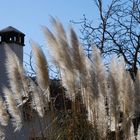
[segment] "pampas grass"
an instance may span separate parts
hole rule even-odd
[[[47,40],[49,44],[50,49],[49,49],[53,56],[53,59],[57,65],[60,69],[60,75],[62,82],[63,86],[67,88],[69,92],[69,97],[71,96],[72,100],[73,99],[75,98],[74,89],[75,85],[74,84],[75,78],[73,74],[73,66],[72,61],[70,55],[70,50],[69,46],[70,46],[67,40],[67,38],[64,30],[63,27],[60,22],[55,20],[56,19],[52,19],[53,23],[56,33],[57,34],[53,34],[47,27],[44,27],[44,32]]]
[[[43,117],[44,113],[44,109],[45,107],[43,97],[44,97],[42,93],[41,92],[41,91],[35,84],[31,79],[30,82],[30,90],[32,91],[29,91],[33,94],[31,94],[32,98],[31,104],[33,109],[35,109],[38,113],[40,117]]]
[[[10,48],[7,44],[5,47],[6,53],[6,61],[7,75],[8,73],[10,87],[14,94],[15,98],[18,103],[18,104],[22,104],[23,103],[22,99],[23,95],[24,97],[27,96],[28,90],[27,92],[28,87],[28,83],[25,77],[25,73],[22,65],[20,61],[16,55]]]
[[[49,77],[48,63],[44,55],[43,51],[39,48],[37,43],[32,43],[32,47],[34,54],[36,65],[36,80],[34,81],[27,77],[25,77],[25,73],[14,53],[10,49],[6,49],[7,59],[6,65],[8,72],[10,87],[8,88],[4,87],[5,99],[7,109],[12,118],[12,122],[16,130],[19,130],[23,122],[22,115],[22,111],[24,111],[24,104],[29,102],[31,104],[31,108],[37,112],[43,123],[49,122],[42,131],[44,139],[53,139],[62,140],[66,139],[71,140],[109,140],[132,139],[132,121],[134,114],[140,114],[139,110],[140,100],[139,90],[140,84],[140,72],[138,72],[135,81],[132,80],[129,73],[125,68],[125,63],[121,58],[120,60],[112,59],[108,68],[104,65],[102,57],[99,50],[95,47],[90,60],[86,57],[76,34],[72,26],[70,29],[70,36],[68,35],[60,21],[57,19],[52,18],[53,31],[46,27],[43,28],[44,33],[53,62],[59,69],[59,77],[60,77],[58,85],[61,90],[61,94],[58,88],[50,90],[51,81]],[[0,118],[1,125],[6,126],[8,121],[8,118],[3,101],[0,98],[0,104],[2,107],[0,111]],[[138,123],[134,128],[135,136],[137,135]],[[23,103],[23,97],[27,99]],[[19,110],[19,101],[20,105],[21,110]]]
[[[4,87],[3,89],[4,95],[5,93],[5,98],[8,111],[10,114],[12,118],[12,122],[14,127],[15,127],[15,131],[20,130],[22,126],[22,118],[21,113],[18,107],[17,106],[16,102],[12,94],[13,94],[8,88]]]
[[[40,87],[43,91],[47,89],[49,85],[49,78],[48,65],[45,57],[41,49],[38,47],[39,45],[35,43],[34,42],[32,46],[36,61],[36,66],[37,64],[36,68],[37,76],[36,74],[37,78],[37,81]]]
[[[9,120],[9,116],[6,110],[6,108],[5,104],[0,96],[0,108],[1,106],[0,111],[0,124],[3,126],[7,126]]]
[[[36,61],[36,74],[37,82],[43,93],[43,95],[40,96],[43,96],[44,94],[45,99],[46,97],[46,102],[50,101],[49,100],[50,93],[49,92],[49,83],[50,85],[49,76],[48,65],[45,57],[41,49],[40,49],[36,43],[33,43],[32,46]]]

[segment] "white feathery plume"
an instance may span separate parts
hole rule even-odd
[[[120,58],[120,62],[119,60],[117,64],[117,69],[115,70],[115,74],[114,76],[116,80],[116,82],[118,86],[118,94],[119,106],[120,110],[123,114],[123,120],[122,124],[121,124],[124,131],[125,138],[128,139],[130,137],[131,119],[130,117],[133,111],[132,107],[132,103],[134,98],[133,95],[134,97],[134,89],[133,82],[128,71],[126,71],[125,67],[125,63],[123,59],[124,58]]]
[[[109,76],[108,80],[109,84],[109,89],[110,93],[109,91],[110,94],[109,95],[111,99],[110,98],[110,102],[113,104],[111,104],[112,108],[114,111],[112,112],[116,113],[114,112],[119,104],[119,84],[118,77],[117,72],[118,74],[117,70],[118,66],[117,62],[113,59],[110,64],[109,74],[108,78]]]
[[[120,115],[120,111],[122,111],[120,107],[120,101],[121,101],[119,97],[120,97],[120,91],[119,82],[118,78],[119,80],[118,72],[119,74],[118,68],[118,64],[116,60],[114,59],[112,59],[111,63],[110,63],[108,79],[108,83],[109,87],[108,91],[109,91],[108,97],[108,101],[110,109],[110,115],[109,113],[111,120],[115,120],[113,121],[111,121],[111,127],[113,122],[114,124],[115,122],[114,127],[115,125],[115,130],[118,131],[118,127],[117,129],[119,123]]]
[[[6,110],[6,107],[1,97],[0,98],[0,124],[3,126],[7,126],[9,118],[9,116]]]
[[[119,105],[118,94],[117,96],[118,92],[115,90],[117,90],[117,86],[113,76],[111,75],[113,74],[109,74],[109,89],[108,93],[109,91],[108,100],[108,105],[110,110],[109,111],[110,122],[110,126],[112,130],[117,128],[118,119],[119,109],[118,111]],[[114,126],[114,128],[111,127]]]
[[[44,27],[44,31],[47,41],[49,44],[50,49],[49,49],[52,55],[53,55],[54,61],[61,67],[59,68],[72,70],[72,66],[71,59],[69,55],[69,45],[67,41],[68,40],[65,40],[63,36],[64,36],[65,32],[64,32],[59,33],[58,31],[59,36],[57,36],[50,31],[47,27]],[[57,26],[56,28],[58,28]]]
[[[107,84],[106,71],[101,57],[100,52],[96,47],[94,47],[92,57],[91,56],[91,61],[85,61],[87,62],[86,64],[88,76],[87,82],[88,80],[88,86],[90,89],[89,95],[90,94],[90,101],[89,99],[91,105],[90,107],[93,112],[95,112],[91,114],[97,114],[95,115],[96,117],[92,120],[97,123],[96,124],[98,128],[99,133],[100,133],[105,136],[107,127],[107,121],[106,108],[105,103],[107,95]],[[86,91],[88,91],[87,88]]]
[[[6,51],[6,58],[7,58],[6,62],[6,66],[9,79],[10,87],[12,91],[14,94],[15,99],[17,100],[19,104],[22,104],[22,96],[27,96],[27,92],[28,86],[27,81],[24,75],[24,71],[20,61],[19,60],[15,53],[11,50],[9,46],[7,46],[5,47]]]
[[[125,111],[124,112],[124,114],[125,116],[123,117],[129,117],[130,113],[132,113],[132,105],[131,101],[133,100],[134,89],[133,82],[130,76],[129,72],[126,71],[125,67],[125,63],[123,59],[121,58],[119,63],[118,64],[118,68],[116,72],[116,76],[118,79],[119,94],[119,98],[121,110]]]
[[[31,104],[34,110],[35,109],[37,111],[40,117],[43,117],[44,113],[44,108],[45,108],[44,104],[43,95],[41,92],[41,89],[40,91],[38,86],[37,88],[37,86],[30,78],[30,90],[32,94],[31,93],[32,99],[32,100]]]
[[[74,75],[71,71],[62,69],[60,70],[60,74],[62,82],[63,87],[67,89],[67,93],[66,96],[73,100],[75,99],[75,84]]]
[[[95,47],[94,52],[92,57],[92,61],[90,60],[86,57],[82,58],[85,60],[81,62],[84,64],[85,70],[84,69],[85,73],[85,79],[87,80],[83,81],[87,83],[85,84],[83,85],[86,85],[87,84],[86,93],[89,93],[90,98],[92,98],[92,102],[96,103],[99,97],[99,93],[100,94],[102,93],[104,96],[105,98],[106,94],[106,82],[105,71],[103,63],[101,59],[100,53],[98,49],[96,48]],[[84,95],[87,96],[87,94]]]
[[[35,43],[33,43],[32,46],[36,62],[36,70],[37,82],[42,90],[44,95],[48,98],[46,99],[49,100],[49,95],[50,97],[49,93],[49,89],[48,91],[49,87],[49,78],[48,65],[47,61],[42,50],[38,47],[39,45]]]
[[[71,39],[72,53],[73,61],[74,69],[78,69],[76,70],[81,71],[81,67],[83,70],[81,57],[79,45],[79,41],[75,32],[72,27],[70,30],[71,35]]]
[[[89,90],[90,95],[91,93],[90,97],[91,96],[94,103],[97,99],[98,101],[99,95],[99,87],[98,83],[99,85],[98,81],[99,82],[97,78],[97,72],[95,68],[93,61],[92,63],[89,59],[85,59],[88,61],[86,61],[87,75],[87,80],[85,82],[87,81],[89,83],[87,83]]]
[[[107,118],[105,104],[104,99],[105,101],[104,95],[103,94],[99,94],[98,103],[98,105],[96,109],[97,113],[97,123],[99,134],[103,134],[101,135],[105,137],[106,135],[106,131],[108,128]]]
[[[61,51],[61,49],[57,47],[59,47],[58,42],[54,34],[46,27],[44,27],[43,30],[48,43],[49,43],[50,47],[49,45],[50,49],[49,47],[50,54],[53,54],[53,59],[55,62],[56,64],[58,60],[60,63],[62,60],[61,59],[63,58],[60,57]]]
[[[16,102],[13,96],[13,94],[8,88],[4,87],[3,90],[4,95],[5,93],[5,98],[8,111],[10,114],[12,118],[12,123],[15,128],[15,131],[20,130],[22,126],[22,116],[20,111],[18,107],[17,106]]]
[[[82,87],[87,87],[88,84],[87,83],[88,78],[87,69],[87,62],[86,64],[87,58],[84,53],[80,43],[79,42],[78,38],[74,30],[73,29],[72,27],[70,30],[71,36],[70,40],[71,39],[72,52],[71,50],[72,61],[73,65],[74,73],[76,75],[76,79],[78,82],[76,83],[80,83]]]
[[[92,115],[97,113],[98,109],[98,105],[99,93],[99,88],[97,76],[97,72],[95,68],[94,62],[91,62],[87,57],[83,57],[84,61],[81,62],[85,65],[84,66],[85,70],[82,71],[86,74],[82,75],[86,77],[82,79],[86,79],[83,82],[83,86],[85,89],[85,93],[82,94],[83,100],[86,106],[88,111],[88,115],[89,115],[88,117],[89,121],[94,122],[96,122],[97,121],[95,116],[92,116]]]
[[[52,22],[54,29],[55,27],[56,34],[55,36],[57,40],[58,44],[57,49],[60,49],[61,52],[59,57],[62,58],[62,66],[60,61],[60,64],[59,64],[62,69],[66,69],[67,71],[67,69],[72,72],[73,72],[73,67],[71,58],[70,53],[70,46],[68,41],[67,36],[63,27],[63,25],[58,21],[60,20],[54,20],[56,19],[52,18]]]
[[[130,76],[129,72],[126,71],[125,67],[125,63],[123,59],[121,57],[120,61],[117,61],[116,63],[115,59],[113,63],[112,64],[112,68],[113,66],[114,65],[114,67],[111,72],[112,73],[116,83],[117,87],[117,95],[118,97],[120,110],[123,111],[124,115],[125,118],[126,116],[126,118],[130,116],[130,113],[132,113],[132,102],[133,98],[134,90],[133,82]],[[114,62],[115,64],[113,64]]]
[[[75,86],[75,80],[73,70],[73,66],[70,54],[70,50],[69,46],[70,46],[67,40],[67,38],[65,32],[61,23],[60,22],[53,19],[53,23],[56,33],[56,35],[55,35],[47,28],[48,27],[44,28],[44,32],[46,36],[48,42],[50,46],[50,50],[53,55],[54,60],[60,69],[60,75],[62,82],[63,86],[68,89],[69,92],[67,93],[71,93],[67,96],[72,96],[70,97],[75,98],[74,90]]]
[[[59,20],[60,19],[56,19],[52,17],[51,16],[51,21],[54,28],[56,32],[57,37],[63,39],[61,40],[65,40],[67,43],[67,36],[65,32],[65,28],[64,30],[63,26]]]
[[[122,127],[123,127],[126,139],[129,139],[131,134],[130,135],[131,131],[131,118],[130,116],[132,115],[133,109],[134,93],[134,87],[133,82],[131,78],[129,73],[127,71],[124,77],[125,80],[123,81],[126,83],[124,88],[125,90],[123,100],[124,105],[123,109],[124,119]]]
[[[103,61],[102,60],[101,55],[99,49],[98,49],[95,47],[94,46],[92,57],[92,61],[95,73],[95,75],[97,78],[100,91],[100,92],[105,98],[107,95],[107,86],[106,73]]]

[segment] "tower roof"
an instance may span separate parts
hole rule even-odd
[[[13,32],[18,33],[24,35],[26,35],[17,29],[11,26],[9,26],[5,28],[1,30],[0,31],[0,35],[2,33]]]

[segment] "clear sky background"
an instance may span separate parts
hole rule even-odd
[[[37,42],[42,46],[45,46],[45,41],[41,26],[46,26],[51,27],[51,25],[49,21],[50,20],[50,16],[57,17],[59,18],[64,25],[66,29],[70,23],[70,19],[71,20],[79,21],[83,16],[84,13],[88,18],[92,18],[94,20],[96,25],[98,18],[98,12],[93,0],[1,0],[0,3],[1,7],[0,8],[0,29],[2,29],[8,26],[12,26],[18,29],[24,33],[25,33],[25,45],[24,50],[27,54],[30,51],[31,47],[29,43],[31,39]],[[103,0],[105,3],[106,6],[108,1],[109,3],[109,0]],[[75,27],[77,31],[78,31],[78,27]],[[26,55],[25,58],[26,60]]]

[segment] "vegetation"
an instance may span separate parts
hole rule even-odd
[[[117,56],[118,57],[122,56],[127,66],[127,68],[130,72],[131,76],[134,81],[137,70],[140,66],[140,32],[139,28],[140,24],[140,0],[111,0],[108,5],[103,2],[107,2],[106,1],[100,0],[93,0],[95,3],[97,8],[98,16],[99,14],[98,21],[99,22],[96,26],[95,21],[95,19],[89,19],[84,15],[83,19],[78,22],[73,22],[81,25],[81,29],[80,29],[82,34],[81,38],[83,43],[89,57],[91,53],[93,44],[100,49],[101,52],[104,57],[107,58],[113,55]]]
[[[47,61],[42,51],[36,43],[32,43],[32,46],[36,63],[36,78],[26,77],[26,73],[16,55],[11,51],[9,47],[6,47],[7,62],[6,65],[9,77],[10,88],[3,87],[4,99],[0,99],[0,120],[1,126],[6,127],[9,122],[12,122],[16,132],[17,131],[23,128],[24,130],[24,124],[26,120],[33,123],[37,115],[37,121],[43,122],[45,127],[41,124],[40,130],[36,133],[31,134],[33,139],[52,140],[125,140],[137,138],[137,132],[139,124],[139,119],[140,113],[139,109],[140,105],[140,72],[138,71],[134,82],[131,78],[129,72],[125,70],[125,64],[122,58],[117,60],[113,59],[109,65],[109,69],[105,67],[99,50],[95,47],[90,60],[85,56],[80,43],[74,30],[71,27],[69,37],[66,33],[61,23],[57,19],[52,19],[52,23],[55,33],[51,31],[46,27],[44,27],[44,33],[47,40],[54,64],[58,67],[60,79],[50,79],[49,74]]]

